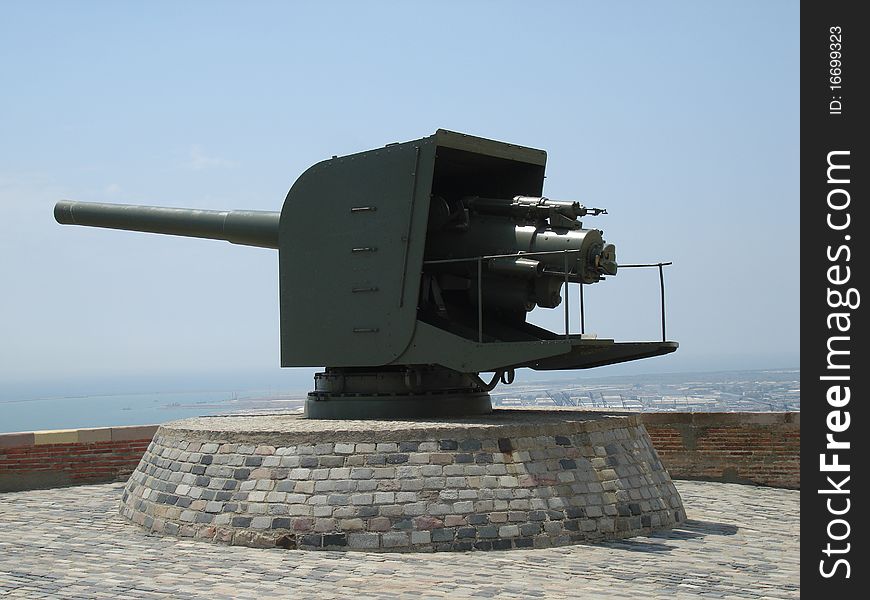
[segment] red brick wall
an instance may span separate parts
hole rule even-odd
[[[0,492],[125,480],[136,467],[157,428],[156,426],[146,426],[6,434],[0,434]]]
[[[794,489],[800,489],[800,413],[644,413],[642,419],[660,458],[673,479],[696,479],[753,484]]]

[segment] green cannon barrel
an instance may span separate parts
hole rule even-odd
[[[223,211],[115,204],[61,201],[55,205],[54,214],[57,223],[156,233],[162,234],[223,240],[236,244],[277,249],[280,213],[268,211]]]

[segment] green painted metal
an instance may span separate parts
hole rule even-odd
[[[58,223],[127,230],[162,234],[223,240],[236,244],[278,249],[278,228],[280,213],[264,211],[222,211],[95,203],[61,201],[56,204],[54,214]]]
[[[293,240],[279,248],[281,300],[281,366],[372,366],[394,364],[411,343],[416,330],[422,265],[426,249],[431,197],[454,196],[474,191],[502,196],[510,193],[539,194],[542,189],[546,154],[541,151],[441,130],[431,137],[320,162],[304,172],[289,191],[281,214],[280,239]],[[321,318],[326,307],[331,317]],[[325,227],[312,227],[312,223],[323,223]],[[477,238],[471,234],[465,243]],[[445,354],[437,347],[433,353]]]
[[[435,150],[432,138],[324,161],[305,171],[289,191],[283,207],[279,235],[281,240],[292,240],[279,248],[281,319],[281,366],[372,366],[388,364],[397,358],[408,345],[414,333]]]
[[[305,403],[304,412],[306,418],[339,420],[350,419],[367,419],[430,418],[465,416],[488,414],[493,412],[489,393],[463,390],[458,392],[441,394],[423,393],[418,394],[410,393],[392,396],[379,396],[353,393],[332,398],[326,398],[309,395]]]
[[[437,366],[418,366],[406,368],[330,368],[315,376],[315,390],[309,394],[305,406],[305,415],[310,418],[339,419],[374,418],[427,417],[486,414],[493,412],[488,391],[491,387],[474,374],[463,373]]]
[[[527,367],[537,370],[562,370],[585,369],[665,355],[676,351],[679,343],[671,341],[627,342],[617,342],[613,340],[599,339],[577,339],[571,335],[571,351],[565,354],[534,360],[529,360],[513,366],[514,368]]]
[[[532,361],[537,361],[569,353],[572,348],[571,344],[562,339],[509,342],[488,341],[483,343],[454,334],[424,322],[418,322],[412,343],[394,364],[437,364],[464,373],[474,373],[496,371],[514,365]]]
[[[488,389],[476,374],[490,371],[505,382],[513,381],[513,369],[524,367],[541,370],[588,368],[674,352],[677,342],[620,342],[552,332],[525,322],[527,313],[536,306],[554,308],[563,302],[562,291],[568,283],[590,285],[617,274],[616,250],[598,229],[585,227],[581,219],[606,213],[604,209],[586,207],[577,202],[552,200],[542,197],[546,157],[544,151],[438,129],[432,136],[320,162],[303,173],[291,187],[280,212],[216,211],[59,201],[54,216],[61,223],[226,240],[230,242],[279,250],[281,366],[329,366],[309,400],[309,416],[320,418],[462,414],[489,410]]]

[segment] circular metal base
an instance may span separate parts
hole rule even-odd
[[[425,417],[444,417],[488,414],[492,412],[490,397],[477,375],[465,374],[436,366],[414,366],[408,367],[371,369],[327,368],[325,372],[315,374],[315,390],[309,394],[305,404],[305,417],[312,419],[379,419]]]
[[[489,394],[485,392],[450,394],[416,394],[373,396],[367,395],[320,395],[311,392],[306,400],[304,412],[306,418],[313,419],[380,419],[426,417],[442,417],[490,414],[492,410]]]

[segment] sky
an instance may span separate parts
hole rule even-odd
[[[620,263],[674,261],[666,270],[667,337],[681,344],[675,354],[587,374],[798,367],[799,359],[799,6],[797,2],[365,2],[4,2],[0,24],[0,383],[24,389],[53,382],[61,387],[116,378],[232,381],[236,374],[272,382],[309,381],[311,371],[279,370],[277,252],[220,242],[57,225],[51,212],[58,199],[202,208],[279,210],[289,187],[306,168],[324,159],[424,137],[441,128],[547,150],[545,196],[609,209],[589,222],[617,246]],[[585,290],[587,331],[618,340],[656,340],[660,335],[658,274],[631,269]],[[532,312],[531,321],[562,332],[562,308]]]

